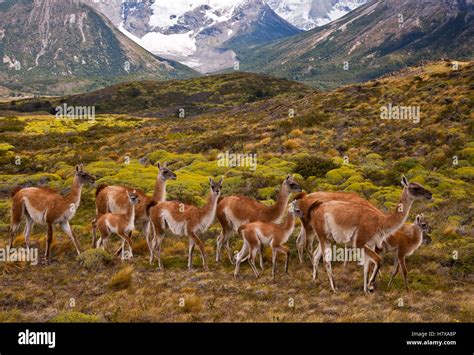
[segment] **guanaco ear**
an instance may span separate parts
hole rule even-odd
[[[82,172],[84,169],[82,162],[79,166],[79,170]]]
[[[213,181],[211,177],[209,177],[209,181],[212,186],[213,182]]]
[[[79,165],[76,165],[75,168],[75,172],[78,173],[79,171]]]
[[[223,176],[221,176],[219,183],[219,185],[222,185],[223,180]]]
[[[289,173],[286,178],[286,180],[288,180],[292,177],[291,176]]]
[[[415,223],[420,223],[421,219],[421,216],[419,215],[417,215],[415,221],[417,222]]]
[[[166,160],[163,164],[163,168],[167,168],[167,163]]]
[[[406,177],[403,175],[401,181],[402,186],[407,187],[408,187],[409,183]]]
[[[159,161],[157,164],[158,169],[161,170],[162,168],[161,164],[160,163]]]

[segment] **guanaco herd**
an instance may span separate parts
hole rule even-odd
[[[96,216],[92,223],[92,247],[106,249],[110,234],[117,234],[123,241],[116,253],[122,260],[132,257],[132,233],[136,228],[145,235],[150,254],[149,261],[152,265],[156,257],[159,271],[163,269],[161,258],[161,245],[167,230],[177,236],[185,236],[189,239],[188,268],[192,268],[193,252],[196,245],[199,249],[204,270],[208,270],[204,246],[200,237],[213,223],[216,217],[221,226],[221,232],[217,239],[216,262],[221,261],[222,250],[224,246],[231,264],[235,264],[234,277],[238,276],[241,263],[247,259],[256,277],[260,276],[255,263],[258,254],[260,267],[263,271],[263,246],[270,246],[272,251],[272,277],[275,278],[277,253],[285,254],[285,271],[288,272],[289,248],[285,245],[294,231],[296,217],[301,220],[301,229],[296,242],[299,261],[303,264],[305,252],[309,255],[313,268],[313,279],[316,279],[321,257],[328,276],[331,289],[336,292],[331,266],[331,242],[363,250],[363,288],[366,293],[374,290],[375,280],[381,264],[380,252],[385,251],[395,253],[395,262],[388,286],[401,268],[406,289],[408,289],[407,272],[405,257],[410,255],[423,244],[431,241],[427,235],[431,229],[423,215],[417,215],[414,224],[405,224],[414,200],[430,200],[433,194],[418,183],[410,182],[403,176],[401,181],[403,188],[399,203],[392,213],[385,213],[355,193],[341,192],[317,192],[306,194],[292,176],[288,175],[283,181],[276,202],[269,206],[248,197],[240,196],[220,197],[223,183],[223,177],[218,182],[209,177],[210,189],[206,204],[201,208],[176,201],[166,201],[166,182],[178,178],[166,165],[158,163],[158,173],[153,195],[149,196],[140,190],[122,186],[99,185],[96,190]],[[12,204],[9,243],[11,248],[23,216],[27,219],[24,234],[26,248],[30,246],[30,234],[35,223],[47,226],[45,259],[49,262],[53,231],[53,225],[58,224],[71,240],[78,254],[82,253],[79,244],[68,222],[74,217],[80,203],[83,184],[95,184],[95,178],[84,170],[81,164],[76,166],[71,190],[66,197],[46,187],[15,188],[12,192]],[[234,232],[244,240],[240,252],[232,253],[229,241]],[[315,236],[320,244],[313,250]],[[290,204],[290,195],[296,194]],[[97,240],[97,228],[101,234]]]

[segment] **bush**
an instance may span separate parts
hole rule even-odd
[[[107,266],[111,264],[112,260],[112,255],[106,251],[99,248],[94,249],[89,249],[81,253],[77,258],[79,264],[87,269],[96,271],[102,269]]]
[[[298,174],[299,174],[305,178],[312,176],[317,177],[324,177],[327,172],[338,167],[332,161],[323,157],[317,156],[307,156],[298,158],[296,162],[297,164],[293,171]]]

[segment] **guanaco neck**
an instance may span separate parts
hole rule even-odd
[[[285,211],[289,198],[289,193],[285,187],[285,181],[281,186],[281,188],[278,195],[277,200],[275,204],[267,208],[268,213],[269,221],[273,221],[278,222],[282,217]]]
[[[203,220],[210,216],[214,216],[216,212],[217,203],[219,195],[214,194],[212,191],[210,191],[206,204],[201,208],[200,213],[200,219]]]
[[[288,215],[285,223],[282,227],[283,235],[283,240],[282,244],[286,243],[289,238],[293,232],[295,223],[295,217],[294,213],[288,213]]]
[[[399,202],[392,213],[385,215],[382,225],[382,230],[386,235],[390,235],[401,227],[406,221],[410,210],[414,200],[410,196],[406,187],[404,187]]]
[[[126,216],[128,217],[127,223],[133,223],[135,219],[135,204],[134,204],[129,201],[129,206],[128,204]]]
[[[76,174],[73,179],[72,187],[70,192],[69,193],[66,198],[69,207],[72,203],[73,205],[74,203],[76,210],[80,203],[82,189],[83,185],[80,181],[78,176]]]
[[[161,202],[166,200],[166,179],[162,178],[160,173],[159,172],[155,183],[155,187],[154,191],[153,198],[156,202]]]
[[[423,232],[421,228],[421,227],[416,224],[413,224],[413,236],[411,239],[411,243],[414,248],[418,248],[421,244],[423,239]]]

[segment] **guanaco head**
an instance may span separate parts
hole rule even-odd
[[[159,170],[159,177],[163,180],[174,180],[177,178],[176,174],[169,169],[167,168],[167,164],[165,161],[162,166],[159,161],[157,164],[157,166]]]
[[[214,195],[219,196],[222,188],[223,177],[222,176],[218,183],[217,181],[216,183],[211,177],[209,179],[210,183],[211,191]]]
[[[91,175],[88,173],[84,171],[83,164],[78,164],[80,165],[76,165],[75,170],[75,175],[79,180],[80,183],[83,184],[87,183],[92,184],[96,183],[95,182],[95,178]]]
[[[288,174],[283,184],[289,193],[296,192],[302,192],[302,188],[300,186],[291,175]]]
[[[133,205],[135,205],[139,203],[140,201],[138,194],[137,195],[136,190],[132,190],[134,191],[130,193],[131,192],[127,191],[127,194],[129,198],[130,203]]]
[[[302,218],[304,214],[300,208],[298,206],[297,200],[294,200],[290,203],[289,208],[289,213],[293,213],[296,217],[301,218]]]
[[[432,240],[428,233],[430,233],[432,229],[430,225],[427,223],[425,218],[423,214],[420,214],[416,216],[415,221],[415,225],[416,225],[421,229],[423,237],[423,244],[431,244]]]
[[[404,186],[407,190],[410,197],[414,199],[424,199],[431,200],[432,198],[432,193],[421,185],[415,182],[409,182],[405,176],[402,176],[402,181],[401,179],[402,186]]]

